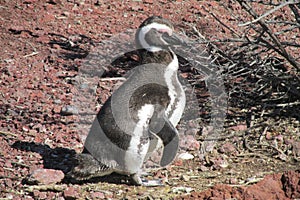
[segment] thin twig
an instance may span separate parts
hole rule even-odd
[[[17,135],[13,133],[10,132],[0,131],[0,134],[8,136],[6,135],[10,135],[14,137],[17,137]]]
[[[19,166],[27,168],[29,168],[31,167],[23,163],[17,162],[12,162],[13,165]]]
[[[123,77],[112,77],[110,78],[102,78],[98,81],[121,81],[119,80],[124,81],[127,79]]]
[[[276,35],[285,34],[283,33],[289,32],[297,28],[300,28],[300,25],[296,25],[298,26],[292,26],[286,29],[284,29],[280,31],[273,33]]]
[[[259,21],[265,17],[278,10],[287,5],[294,4],[296,4],[296,1],[287,1],[289,2],[285,2],[281,4],[270,10],[264,14],[252,21],[237,25],[240,26],[247,26],[247,25],[255,23]]]
[[[237,37],[241,37],[241,35],[236,31],[228,26],[219,19],[215,14],[204,8],[204,10],[213,16],[213,18],[214,18],[222,25],[232,33],[234,33]]]
[[[206,38],[201,34],[195,26],[192,27],[193,31],[195,31],[195,32],[201,39],[205,40],[206,43]]]
[[[289,5],[290,8],[294,14],[297,22],[298,22],[299,25],[300,23],[300,15],[297,8],[296,9],[295,5]]]
[[[282,42],[281,41],[282,45],[286,46],[290,46],[299,48],[300,46],[300,44],[298,44],[287,42]]]
[[[66,185],[32,185],[34,186],[29,186],[25,188],[26,191],[31,192],[36,191],[34,190],[43,191],[50,191],[48,190],[60,192],[65,190],[66,189]]]
[[[286,155],[282,150],[273,145],[267,144],[260,144],[262,148],[263,147],[270,147],[278,152],[279,154]]]
[[[269,127],[267,125],[264,129],[264,130],[260,136],[259,139],[259,143],[261,143],[263,138],[263,136],[265,136],[267,131]]]
[[[296,105],[300,105],[300,101],[296,101],[296,102],[289,103],[275,104],[266,104],[266,106],[277,107],[284,107],[282,108],[287,107],[291,107]]]
[[[38,52],[33,52],[30,54],[24,55],[23,58],[34,56],[40,53]]]

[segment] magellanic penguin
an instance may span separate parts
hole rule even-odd
[[[112,95],[105,103],[102,107],[93,123],[84,145],[84,150],[82,154],[77,155],[77,164],[71,172],[72,176],[78,179],[86,179],[97,176],[103,176],[114,172],[122,174],[130,175],[133,184],[138,185],[147,185],[148,182],[141,179],[140,176],[141,168],[145,160],[157,147],[160,142],[163,146],[163,152],[160,163],[161,166],[165,166],[172,162],[176,155],[178,149],[179,141],[178,133],[175,127],[180,120],[184,110],[186,100],[184,90],[178,79],[177,73],[178,69],[178,60],[176,54],[169,48],[173,45],[179,45],[184,42],[173,33],[173,26],[169,21],[160,17],[154,16],[145,20],[140,26],[136,33],[136,44],[140,54],[140,65],[134,69],[127,79]]]

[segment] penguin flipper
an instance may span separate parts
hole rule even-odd
[[[178,132],[171,122],[169,120],[165,115],[163,110],[160,112],[155,113],[151,119],[150,126],[150,132],[158,137],[162,140],[163,144],[163,154],[161,159],[160,164],[163,167],[171,163],[174,159],[177,153],[179,145],[179,139]]]
[[[156,134],[163,142],[164,147],[163,148],[163,154],[160,163],[161,166],[163,167],[171,163],[174,159],[177,153],[179,146],[179,138],[178,133],[176,129],[168,119],[166,119],[164,125],[160,132]]]

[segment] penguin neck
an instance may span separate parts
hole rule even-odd
[[[140,53],[141,63],[142,64],[156,63],[165,65],[166,66],[171,70],[177,71],[178,69],[178,60],[176,55],[172,50],[168,49],[164,49],[157,51],[150,51],[145,49],[141,49]]]

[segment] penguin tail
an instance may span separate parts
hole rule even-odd
[[[72,168],[70,172],[68,172],[67,176],[76,180],[86,180],[91,178],[103,176],[111,174],[113,171],[113,169],[101,163],[94,158],[91,154],[85,153],[79,153],[81,154],[76,154],[73,159],[73,164]]]

